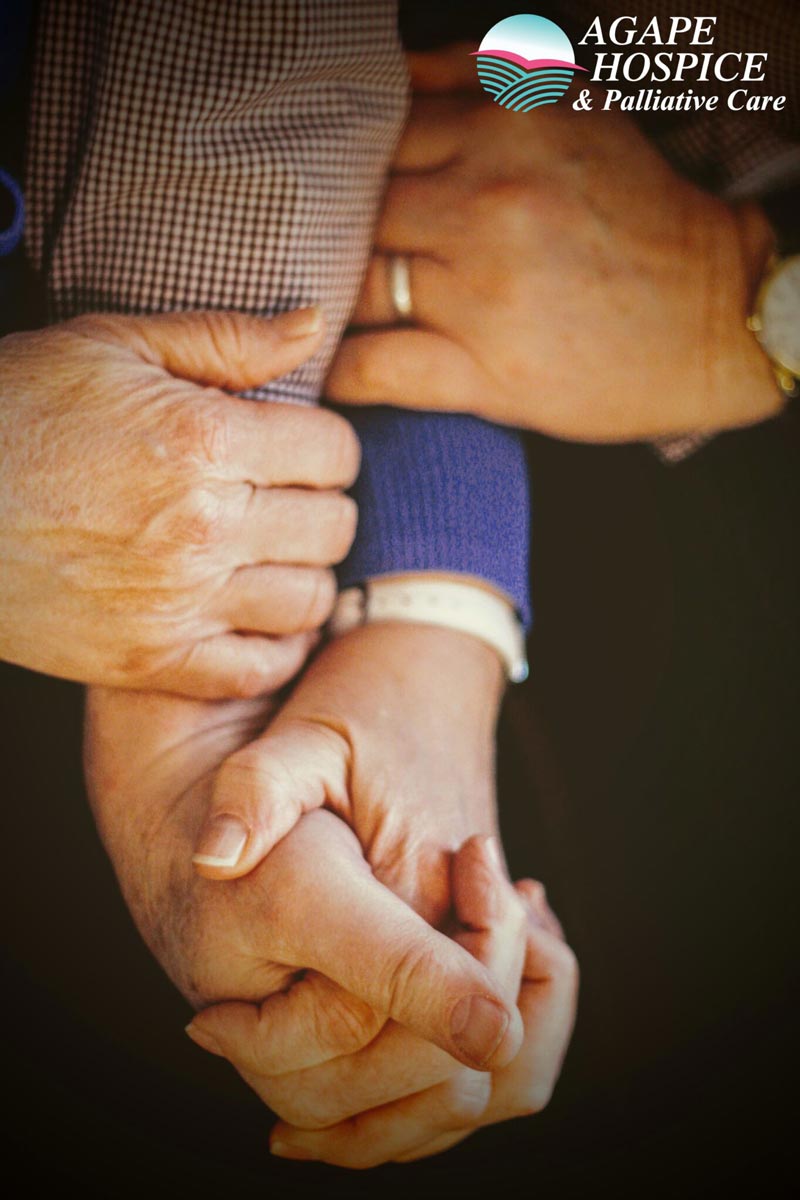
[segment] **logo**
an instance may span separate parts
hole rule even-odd
[[[478,74],[482,86],[498,104],[513,111],[527,112],[542,105],[556,103],[567,90],[576,70],[585,70],[574,62],[574,53],[570,41],[555,23],[545,18],[530,14],[520,14],[501,20],[490,29],[476,52]]]

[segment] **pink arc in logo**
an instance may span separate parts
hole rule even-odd
[[[488,56],[505,59],[523,67],[528,70],[550,67],[574,70],[586,71],[587,69],[576,64],[556,59],[536,59],[530,60],[511,51],[482,49],[471,53],[471,56]]]

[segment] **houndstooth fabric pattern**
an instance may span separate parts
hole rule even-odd
[[[247,393],[254,397],[306,402],[316,399],[333,352],[354,303],[370,249],[372,226],[385,176],[407,107],[407,82],[393,0],[44,0],[38,26],[27,172],[28,254],[46,282],[50,319],[58,320],[86,311],[147,312],[215,307],[271,315],[313,302],[321,304],[329,321],[326,346],[313,360],[282,380]]]
[[[713,54],[748,51],[769,53],[765,81],[746,84],[752,94],[787,95],[785,109],[738,113],[722,106],[713,112],[633,114],[670,162],[679,170],[711,190],[734,198],[759,197],[800,177],[800,0],[714,0],[692,8],[692,15],[715,15]],[[638,14],[640,30],[654,16],[667,28],[671,16],[686,13],[674,0],[651,0],[646,4],[619,5],[618,0],[558,0],[558,13],[574,40],[579,63],[590,67],[595,49],[612,51],[626,47],[577,45],[594,18],[600,15],[604,29],[622,13]],[[683,84],[659,84],[663,91],[683,91],[690,85],[696,94],[725,94],[741,84],[699,83],[688,78]],[[632,91],[647,84],[621,84],[622,91]],[[668,49],[693,49],[682,44]]]

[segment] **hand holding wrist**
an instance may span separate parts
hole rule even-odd
[[[490,1068],[513,1057],[521,1036],[519,1018],[488,971],[467,952],[431,927],[377,880],[382,855],[398,849],[375,838],[368,863],[352,830],[331,812],[312,812],[299,821],[262,864],[234,887],[211,883],[191,870],[191,847],[219,761],[250,737],[256,704],[204,704],[170,697],[96,691],[90,697],[87,725],[87,778],[98,825],[132,913],[145,940],[173,980],[192,1003],[199,1006],[230,997],[253,1001],[290,988],[299,972],[309,971],[301,988],[313,1027],[321,1028],[320,1002],[335,995],[340,1009],[371,1021],[372,1037],[390,1016],[471,1066]],[[486,1021],[460,1026],[455,1012],[460,1001],[487,1000]],[[351,1048],[352,1027],[344,1022],[342,1054]]]
[[[0,554],[0,656],[35,670],[106,686],[160,689],[207,698],[252,694],[284,685],[299,669],[336,596],[331,565],[345,557],[355,530],[355,503],[339,491],[352,483],[358,468],[358,442],[346,421],[326,409],[249,402],[227,393],[283,374],[309,358],[321,343],[321,314],[303,311],[268,320],[231,313],[173,313],[145,317],[93,316],[0,340],[0,452],[2,456]]]
[[[329,379],[329,394],[342,403],[385,403],[466,412],[562,438],[594,442],[644,441],[753,423],[780,410],[782,400],[757,345],[745,328],[754,265],[765,237],[722,201],[678,175],[629,118],[599,110],[579,113],[563,107],[538,115],[535,127],[485,100],[468,53],[458,46],[431,56],[427,80],[438,70],[455,88],[446,108],[433,111],[422,96],[402,139],[376,237],[376,250],[357,313],[358,324],[370,328],[344,340]],[[387,262],[399,245],[410,260],[414,307],[422,329],[394,329],[386,276]],[[540,320],[541,296],[548,296],[548,320]]]
[[[308,810],[328,806],[350,824],[366,848],[376,876],[433,924],[442,919],[450,904],[449,857],[471,835],[497,832],[494,790],[494,731],[504,684],[497,655],[475,638],[453,631],[414,625],[377,624],[361,627],[325,646],[261,738],[245,746],[225,763],[218,774],[205,826],[196,847],[201,856],[197,869],[218,880],[240,876],[253,869]],[[213,861],[215,839],[232,819],[245,831],[236,861]]]

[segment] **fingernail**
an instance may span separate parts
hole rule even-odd
[[[307,308],[284,315],[281,320],[281,333],[287,339],[297,339],[309,337],[319,332],[323,324],[323,318],[321,310],[315,306]]]
[[[196,1027],[191,1023],[185,1027],[185,1032],[193,1042],[203,1049],[213,1054],[222,1055],[222,1051],[216,1040],[204,1031]]]
[[[270,1143],[270,1152],[275,1156],[300,1161],[306,1161],[313,1160],[314,1155],[303,1148],[294,1146],[277,1140]]]
[[[206,866],[228,868],[235,866],[239,861],[247,841],[249,833],[248,828],[240,818],[229,814],[223,814],[216,817],[205,825],[198,841],[196,850],[192,858],[193,863]]]
[[[509,1024],[509,1016],[505,1009],[496,1002],[480,995],[475,995],[463,998],[456,1006],[451,1016],[451,1034],[455,1044],[475,1065],[480,1067],[490,1059],[503,1039]]]

